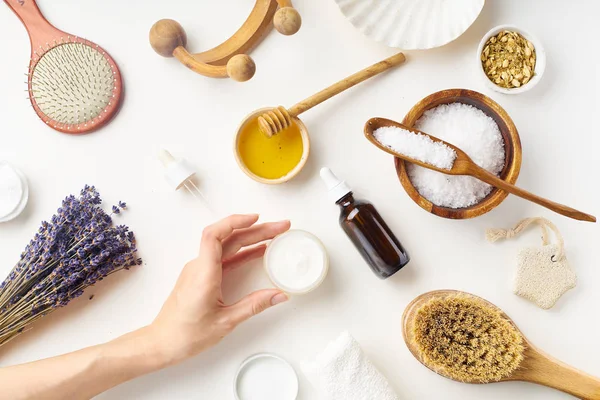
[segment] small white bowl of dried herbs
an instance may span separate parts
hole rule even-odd
[[[477,49],[477,61],[482,78],[488,87],[498,92],[506,94],[515,94],[527,91],[534,87],[541,80],[546,64],[546,57],[545,52],[539,40],[524,30],[508,25],[501,25],[490,30],[482,39]]]

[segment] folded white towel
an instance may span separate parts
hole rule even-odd
[[[314,361],[302,365],[303,372],[324,397],[329,400],[398,400],[397,396],[393,391],[386,379],[367,358],[357,341],[347,332],[343,332],[335,341],[331,342],[323,352],[317,356]]]

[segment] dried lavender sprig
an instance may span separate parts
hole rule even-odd
[[[81,295],[85,289],[115,272],[141,264],[141,260],[136,255],[137,249],[134,235],[125,225],[113,226],[111,216],[119,213],[126,208],[126,204],[121,202],[114,206],[110,215],[100,209],[101,199],[99,194],[93,186],[86,185],[78,197],[72,195],[65,198],[57,212],[48,222],[43,221],[38,231],[22,253],[20,259],[0,286],[0,346],[21,333],[34,321],[66,305],[73,299]]]
[[[65,295],[64,297],[63,295],[63,300],[62,301],[64,302]]]
[[[37,319],[42,316],[46,315],[63,305],[56,304],[57,297],[56,296],[50,301],[47,299],[40,304],[32,303],[25,303],[26,307],[21,310],[13,316],[12,320],[16,320],[17,322],[9,326],[9,329],[0,330],[0,346],[3,344],[5,335],[8,338],[16,331],[30,324],[31,320]],[[89,284],[82,284],[75,288],[73,296],[69,300],[69,301],[83,294],[83,291],[88,287],[93,285]],[[135,264],[122,266],[109,272],[106,276],[99,278],[101,280],[112,274],[121,270],[122,269],[129,269],[129,267],[141,263],[141,259],[138,259]],[[0,322],[0,326],[3,326],[2,322]]]

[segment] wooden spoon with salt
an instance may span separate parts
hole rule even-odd
[[[558,203],[554,202],[531,193],[506,182],[475,163],[465,152],[453,145],[428,134],[413,128],[408,127],[395,121],[383,118],[371,118],[365,125],[364,133],[367,139],[377,147],[382,150],[406,161],[429,169],[451,175],[467,175],[472,176],[484,182],[500,189],[547,208],[559,214],[578,220],[592,222],[596,222],[596,217]],[[451,168],[449,169],[440,168],[434,165],[420,161],[398,152],[378,141],[374,135],[375,130],[384,127],[397,127],[416,134],[420,134],[430,138],[432,141],[441,143],[456,151],[456,158]]]
[[[454,290],[438,290],[425,293],[414,299],[406,308],[403,315],[403,337],[408,348],[416,359],[429,369],[446,378],[454,379],[444,372],[444,368],[429,364],[421,354],[418,344],[415,340],[415,317],[422,306],[434,299],[441,299],[454,296],[465,296],[474,299],[484,305],[499,311],[501,317],[513,325],[522,338],[524,347],[523,358],[518,367],[509,375],[499,380],[499,382],[508,381],[521,381],[534,383],[559,390],[585,400],[600,400],[600,379],[587,374],[557,360],[541,351],[528,341],[513,321],[501,310],[493,304],[472,294]],[[477,381],[464,381],[464,383],[485,383]]]

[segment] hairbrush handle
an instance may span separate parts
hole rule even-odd
[[[67,36],[67,34],[56,28],[45,19],[37,5],[35,0],[4,0],[5,2],[19,18],[26,28],[30,37],[32,53],[37,51],[40,47],[44,48],[51,44],[52,40],[58,36]]]
[[[522,364],[522,368],[517,370],[508,380],[520,380],[538,384],[553,388],[570,394],[581,399],[590,400],[600,400],[600,379],[578,370],[546,354],[529,344],[526,353],[526,357]]]

